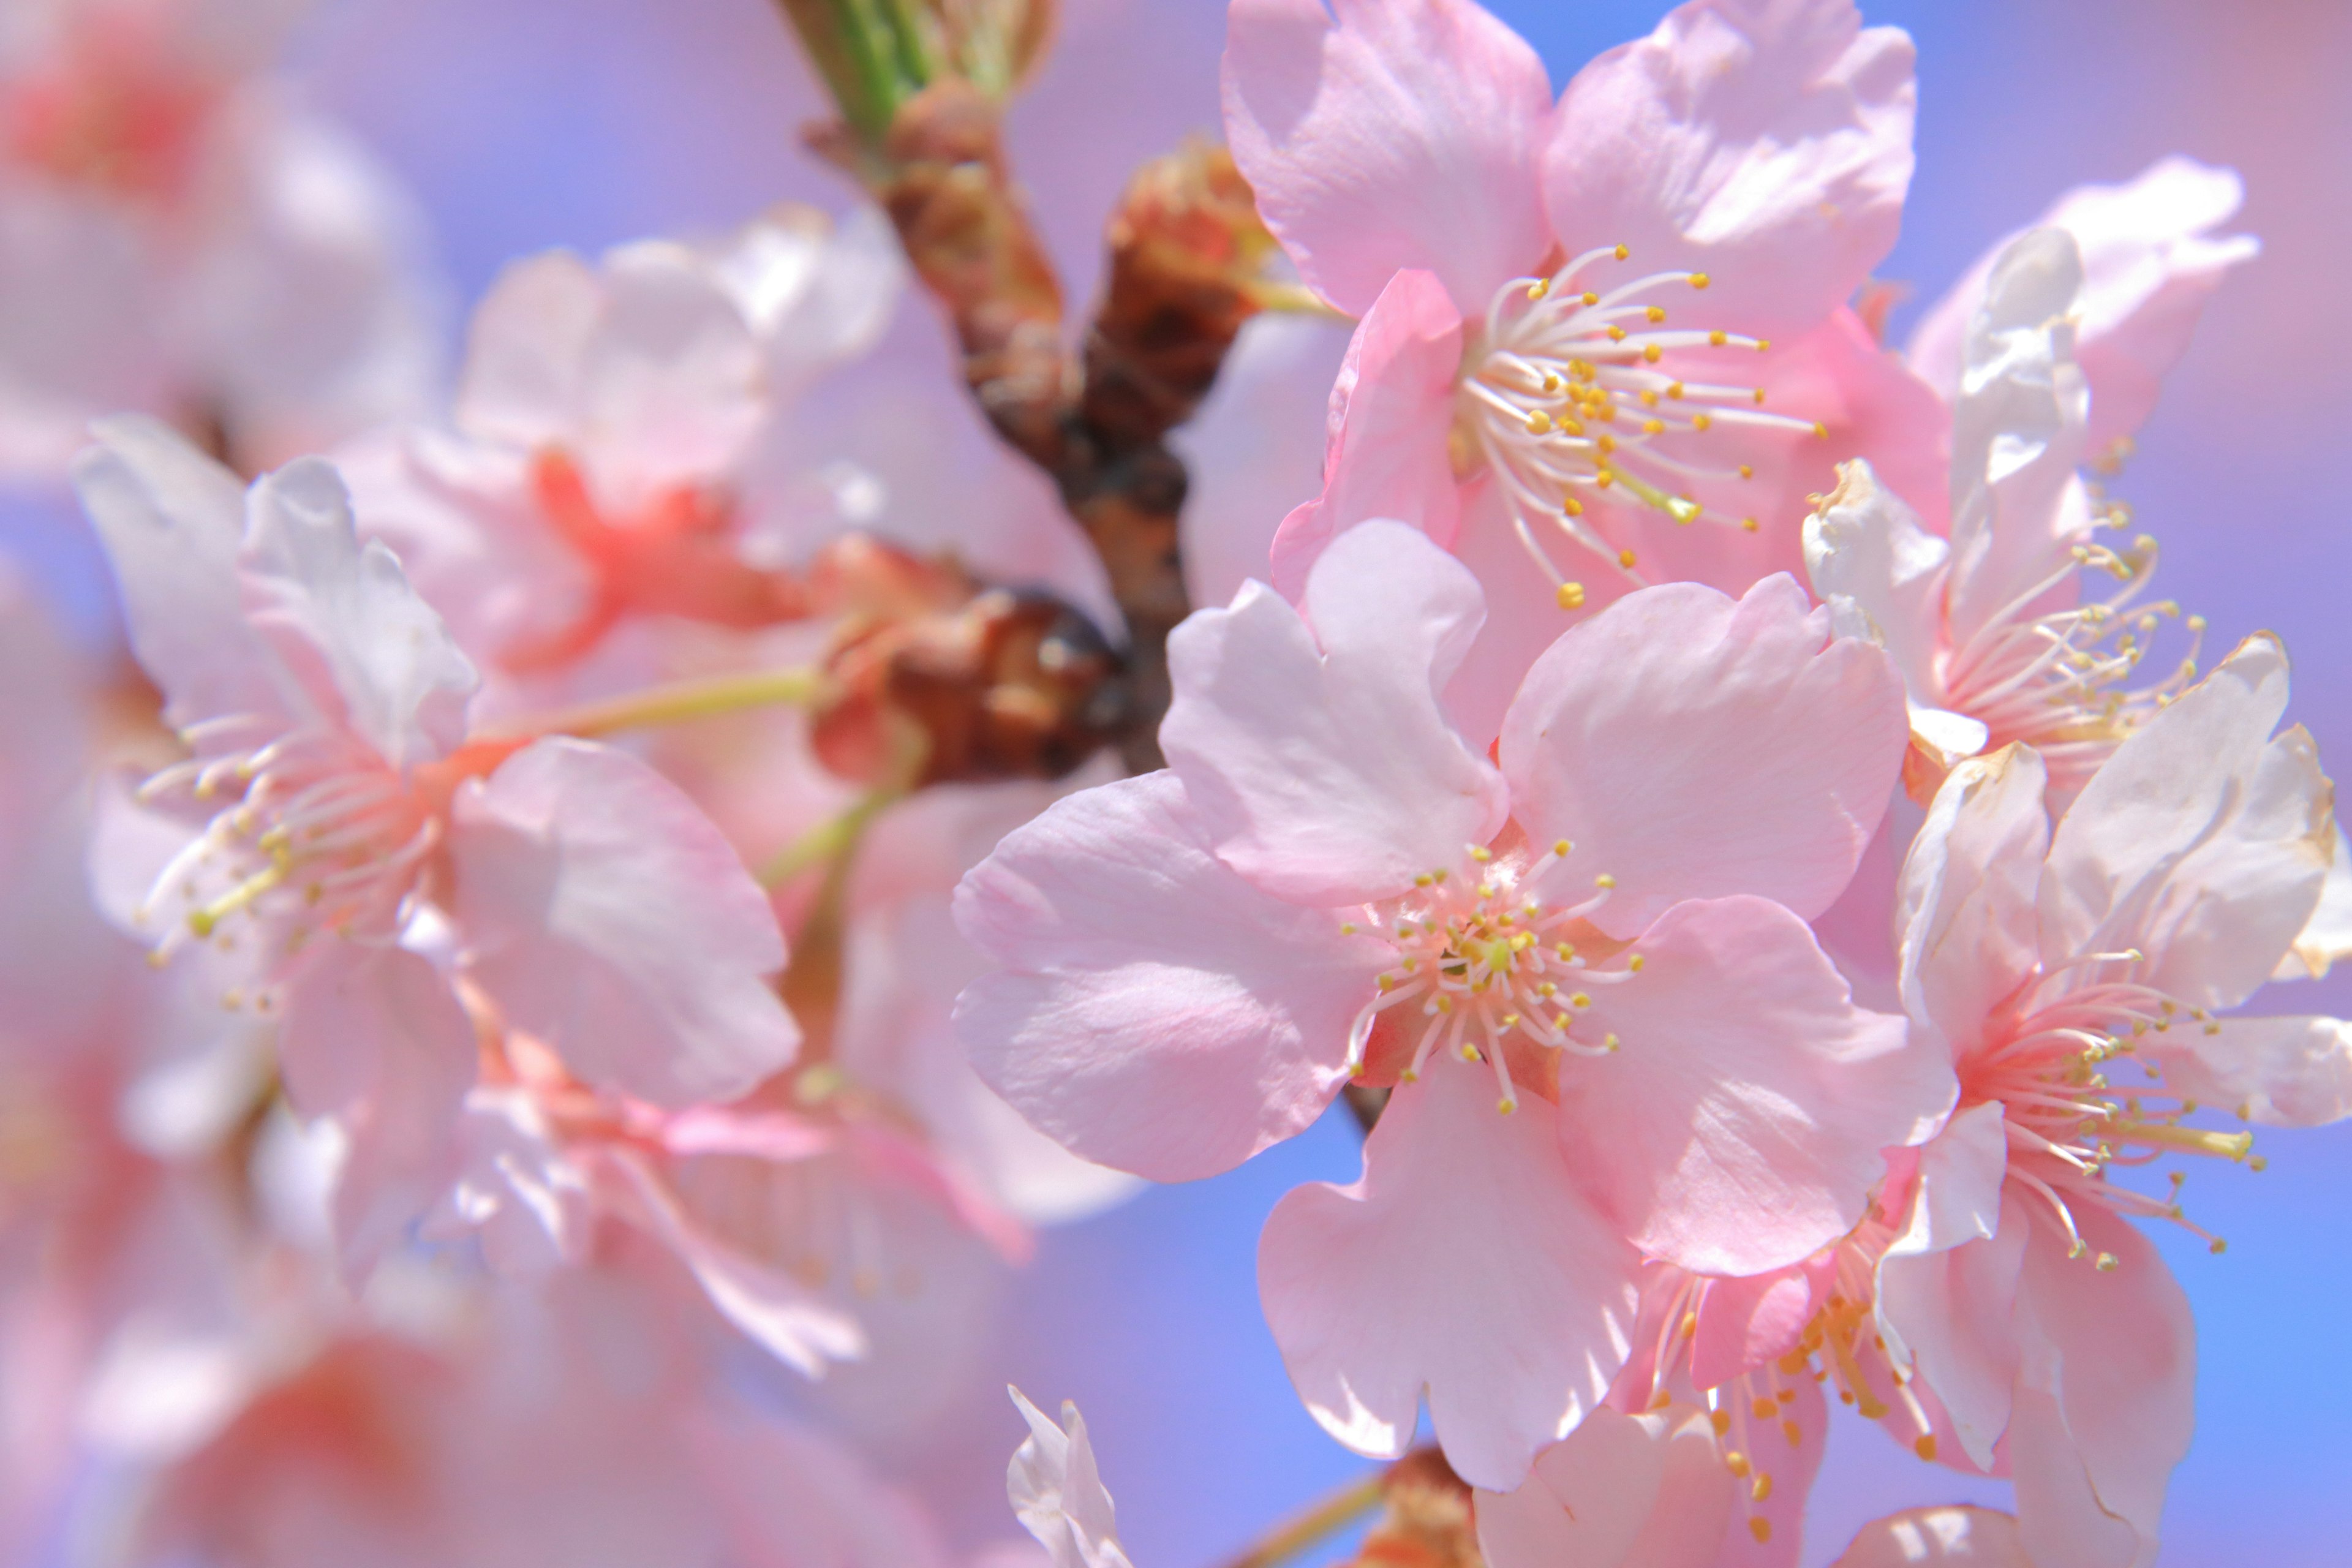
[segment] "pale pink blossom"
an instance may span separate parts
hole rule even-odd
[[[956,1020],[981,1074],[1036,1125],[1087,1158],[1166,1181],[1211,1174],[1304,1128],[1348,1080],[1401,1086],[1369,1142],[1361,1184],[1300,1189],[1276,1208],[1260,1250],[1265,1308],[1304,1399],[1332,1433],[1365,1453],[1401,1452],[1426,1385],[1436,1431],[1457,1471],[1479,1485],[1514,1486],[1538,1447],[1574,1428],[1625,1358],[1638,1250],[1721,1274],[1790,1264],[1852,1227],[1886,1147],[1926,1134],[1948,1101],[1949,1081],[1905,1046],[1895,1021],[1857,1010],[1802,923],[1835,898],[1874,826],[1904,740],[1897,680],[1874,649],[1832,637],[1791,582],[1769,579],[1738,602],[1694,584],[1645,591],[1560,637],[1517,694],[1491,763],[1446,724],[1436,693],[1479,626],[1481,595],[1467,571],[1409,526],[1380,521],[1341,534],[1309,572],[1302,609],[1254,583],[1226,610],[1198,613],[1171,641],[1176,698],[1161,736],[1171,771],[1080,793],[1008,837],[959,894],[959,923],[1002,969],[966,990]]]
[[[1478,1543],[1487,1568],[1549,1568],[1572,1562],[1581,1568],[1713,1568],[1724,1549],[1741,1481],[1727,1468],[1707,1412],[1686,1405],[1668,1404],[1635,1415],[1607,1408],[1596,1411],[1568,1437],[1539,1454],[1527,1480],[1513,1493],[1474,1493]]]
[[[81,494],[117,568],[131,643],[191,753],[100,814],[92,871],[114,913],[153,942],[157,963],[182,952],[225,973],[224,1005],[275,1018],[287,1093],[304,1114],[343,1118],[356,1142],[342,1198],[346,1246],[360,1258],[381,1247],[446,1182],[446,1136],[475,1071],[476,1029],[453,986],[459,981],[547,1043],[581,1076],[662,1105],[679,1106],[736,1095],[791,1059],[796,1030],[766,978],[782,965],[783,945],[766,900],[719,834],[680,791],[626,753],[563,737],[467,743],[467,708],[476,673],[381,542],[362,547],[333,468],[305,458],[242,489],[233,477],[152,421],[111,422],[76,468]]]
[[[1559,613],[1664,577],[1700,577],[1732,592],[1796,562],[1792,501],[1811,458],[1790,456],[1791,438],[1856,420],[1891,424],[1900,450],[1934,398],[1881,354],[1843,303],[1893,240],[1911,168],[1912,47],[1899,30],[1866,29],[1843,0],[1700,0],[1672,12],[1651,37],[1605,53],[1580,71],[1556,102],[1535,51],[1469,0],[1356,0],[1328,15],[1318,0],[1235,0],[1225,68],[1227,132],[1267,220],[1311,287],[1362,321],[1335,391],[1323,495],[1287,520],[1276,542],[1273,582],[1288,593],[1331,535],[1372,515],[1412,521],[1444,546],[1476,532],[1512,533],[1553,599],[1530,654],[1560,627]],[[1763,409],[1759,331],[1783,337],[1778,369],[1807,389],[1792,414]]]
[[[419,426],[377,432],[341,453],[368,532],[391,543],[466,649],[489,668],[493,702],[513,679],[569,670],[600,655],[642,675],[646,660],[608,647],[614,637],[667,616],[750,631],[808,614],[802,585],[784,568],[856,517],[873,481],[849,467],[754,486],[750,469],[774,421],[819,374],[866,350],[890,318],[903,269],[891,237],[869,214],[838,226],[812,209],[784,207],[708,245],[653,239],[617,247],[593,264],[561,250],[515,262],[496,281],[473,318],[450,430]]]
[[[2015,1475],[2023,1543],[2037,1561],[2125,1565],[2150,1560],[2168,1474],[2188,1445],[2194,1352],[2186,1299],[2132,1217],[2184,1224],[2179,1172],[2168,1191],[2148,1193],[2116,1175],[2171,1153],[2249,1161],[2252,1132],[2215,1131],[2196,1119],[2200,1105],[2259,1123],[2312,1125],[2352,1112],[2352,1028],[2332,1017],[2244,1017],[2231,1012],[2271,976],[2310,918],[2334,857],[2329,784],[2300,728],[2273,734],[2287,700],[2286,662],[2274,639],[2255,637],[2119,745],[2052,829],[2042,760],[2021,746],[1960,764],[1945,784],[1906,865],[1898,919],[1903,992],[1916,1029],[1950,1050],[1962,1087],[1962,1110],[1925,1150],[1908,1214],[1878,1269],[1876,1310],[1890,1357],[1933,1394],[1968,1464]]]
[[[2084,279],[2074,310],[2076,356],[2091,394],[2086,447],[2095,459],[2119,459],[2156,404],[2162,379],[2179,360],[2207,300],[2232,269],[2259,255],[2260,242],[2249,236],[2215,234],[2238,213],[2243,186],[2236,173],[2174,155],[2160,160],[2126,184],[2081,186],[2065,194],[2032,226],[2063,230],[2072,237],[2082,254]],[[1994,266],[2021,235],[2011,235],[1992,247],[1949,291],[1921,317],[1905,353],[1910,367],[1953,403],[1961,396],[1969,324],[1983,303]]]
[[[1954,409],[1950,539],[1937,536],[1865,463],[1852,464],[1804,531],[1814,589],[1867,624],[1905,673],[1917,739],[1906,775],[1915,795],[1924,801],[1957,758],[2018,741],[2035,746],[2061,792],[2080,786],[2121,740],[2195,675],[2195,642],[2165,679],[2130,689],[2174,604],[2139,602],[2156,564],[2152,540],[2109,545],[2099,535],[2129,521],[2127,511],[2098,503],[2080,475],[2091,405],[2088,382],[2077,355],[2076,316],[2084,300],[2084,270],[2073,238],[2058,228],[2036,230],[2011,245],[1994,268],[1966,339],[1964,375]],[[2204,621],[2186,617],[2193,638]]]
[[[1030,1431],[1007,1468],[1007,1495],[1018,1519],[1045,1550],[1054,1568],[1132,1568],[1118,1539],[1112,1499],[1101,1480],[1084,1421],[1075,1404],[1065,1401],[1058,1426],[1015,1388],[1007,1390]]]
[[[59,479],[92,416],[139,408],[211,433],[246,464],[272,465],[387,418],[415,416],[436,392],[441,371],[438,289],[423,260],[422,224],[407,195],[343,132],[291,105],[266,73],[299,6],[280,0],[26,0],[0,20],[0,295],[41,303],[0,319],[0,470]]]

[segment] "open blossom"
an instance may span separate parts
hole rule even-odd
[[[1538,1456],[1528,1480],[1513,1493],[1475,1492],[1478,1547],[1488,1568],[1547,1568],[1571,1562],[1584,1568],[1711,1568],[1725,1558],[1726,1531],[1732,1527],[1738,1480],[1725,1466],[1707,1411],[1671,1402],[1634,1415],[1606,1408],[1597,1411],[1573,1433]]]
[[[2019,1542],[2017,1522],[2011,1516],[1979,1507],[1946,1505],[1911,1509],[1865,1524],[1832,1568],[2034,1568]]]
[[[753,456],[775,418],[823,371],[869,346],[896,305],[901,264],[872,219],[835,226],[815,211],[785,207],[709,246],[649,239],[616,248],[593,264],[562,251],[510,265],[476,310],[450,431],[422,426],[377,432],[341,454],[367,532],[392,544],[462,646],[490,668],[494,698],[511,679],[563,671],[591,658],[628,627],[666,616],[749,631],[808,614],[800,583],[783,568],[811,542],[810,511],[825,535],[836,531],[871,481],[851,471],[817,475],[796,494],[751,487]]]
[[[1013,1456],[1007,1471],[1007,1495],[1019,1520],[1045,1549],[1053,1568],[1132,1568],[1118,1539],[1112,1500],[1101,1480],[1084,1422],[1075,1405],[1065,1401],[1058,1426],[1015,1388],[1007,1390],[1029,1428],[1029,1435]]]
[[[381,420],[419,413],[440,376],[436,290],[421,262],[420,224],[404,194],[342,133],[287,104],[264,76],[299,6],[281,0],[24,0],[0,24],[0,296],[41,306],[11,310],[0,323],[0,470],[60,479],[92,416],[139,408],[208,432],[247,464],[278,463]]]
[[[152,939],[158,963],[182,952],[224,973],[223,1005],[276,1017],[286,1090],[301,1111],[346,1119],[356,1143],[345,1186],[347,1243],[362,1254],[387,1240],[433,1191],[458,1103],[475,1077],[476,1033],[453,983],[476,988],[511,1026],[531,1030],[583,1078],[666,1106],[730,1098],[791,1059],[797,1031],[765,977],[782,966],[783,945],[766,900],[717,830],[677,788],[626,753],[564,737],[467,742],[467,705],[476,673],[380,543],[362,547],[334,469],[302,459],[242,490],[233,477],[152,421],[112,421],[76,468],[82,497],[115,563],[132,645],[192,755],[110,805],[93,845],[93,876],[131,929]]]
[[[1568,609],[1661,577],[1701,578],[1735,591],[1796,559],[1786,525],[1761,535],[1792,498],[1783,447],[1850,415],[1850,391],[1912,411],[1933,402],[1875,351],[1843,304],[1893,241],[1911,167],[1911,46],[1897,29],[1865,29],[1844,0],[1781,5],[1700,0],[1673,11],[1652,36],[1597,58],[1555,100],[1529,46],[1468,0],[1359,0],[1328,16],[1317,0],[1235,0],[1225,70],[1227,132],[1265,216],[1311,288],[1362,321],[1335,394],[1324,493],[1288,519],[1276,542],[1274,583],[1290,593],[1325,540],[1370,516],[1402,518],[1444,545],[1509,531],[1538,568],[1551,617],[1528,652],[1539,651]],[[1798,417],[1762,408],[1759,331],[1808,342],[1790,369],[1818,390]],[[1644,566],[1655,521],[1664,522],[1663,556]],[[1679,525],[1703,522],[1706,540],[1678,540]]]
[[[1910,1210],[1877,1271],[1877,1316],[1891,1357],[1932,1393],[1968,1462],[2015,1474],[2023,1541],[2036,1561],[2124,1565],[2149,1560],[2168,1474],[2189,1443],[2193,1351],[2186,1300],[2134,1217],[2184,1224],[2179,1172],[2161,1193],[2129,1185],[2116,1175],[2172,1153],[2248,1162],[2252,1132],[2212,1131],[2194,1119],[2205,1105],[2263,1124],[2313,1125],[2352,1113],[2352,1027],[2333,1017],[2242,1017],[2231,1012],[2271,976],[2312,915],[2332,859],[2331,789],[2302,730],[2273,734],[2287,700],[2286,662],[2275,640],[2257,636],[2125,741],[2052,829],[2042,760],[2022,746],[1959,765],[1943,786],[1905,869],[1900,920],[1903,996],[1917,1028],[1949,1050],[1961,1083],[1961,1110],[1923,1151]]]
[[[1858,1010],[1803,924],[1838,895],[1874,824],[1904,741],[1898,684],[1879,653],[1829,631],[1791,582],[1769,579],[1738,602],[1695,584],[1645,591],[1562,637],[1519,688],[1491,763],[1445,723],[1436,695],[1481,619],[1475,581],[1415,529],[1380,521],[1341,534],[1310,571],[1302,608],[1254,583],[1226,610],[1198,613],[1171,641],[1176,697],[1161,737],[1171,770],[1080,793],[1009,837],[959,895],[961,925],[1003,968],[966,990],[957,1021],[981,1073],[1035,1124],[1086,1157],[1165,1181],[1213,1173],[1303,1128],[1348,1081],[1400,1086],[1368,1144],[1361,1184],[1297,1191],[1276,1210],[1260,1249],[1267,1313],[1307,1406],[1341,1440],[1368,1453],[1400,1453],[1423,1387],[1450,1462],[1475,1485],[1514,1486],[1537,1447],[1573,1428],[1623,1363],[1640,1253],[1723,1274],[1790,1264],[1851,1227],[1888,1147],[1925,1135],[1949,1101],[1949,1079],[1906,1047],[1898,1022]]]
[[[1993,268],[1964,342],[1965,370],[1954,412],[1950,540],[1938,537],[1862,462],[1852,466],[1806,529],[1807,559],[1816,590],[1864,616],[1904,671],[1919,737],[1909,771],[1913,792],[1925,800],[1955,758],[2018,741],[2034,745],[2060,790],[2080,787],[2120,740],[2195,675],[2194,647],[2166,678],[2132,690],[2124,685],[2141,667],[2162,618],[2179,614],[2171,603],[2135,605],[2155,568],[2155,544],[2144,536],[2119,549],[2098,537],[2122,515],[2095,504],[2080,474],[2092,402],[2077,356],[2074,316],[2084,296],[2082,255],[2064,230],[2037,229],[2014,243]],[[2112,580],[2103,597],[2085,584]]]

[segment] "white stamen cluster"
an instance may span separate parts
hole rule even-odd
[[[1496,1076],[1499,1111],[1508,1115],[1518,1104],[1507,1047],[1515,1034],[1539,1049],[1587,1057],[1610,1056],[1621,1044],[1613,1033],[1595,1040],[1579,1024],[1595,988],[1624,983],[1643,968],[1643,957],[1602,938],[1585,919],[1605,900],[1614,879],[1598,876],[1593,895],[1571,906],[1549,905],[1525,893],[1533,867],[1517,856],[1499,861],[1485,847],[1469,847],[1461,876],[1444,867],[1419,876],[1413,892],[1366,910],[1367,928],[1389,942],[1397,956],[1378,978],[1378,994],[1360,1013],[1350,1039],[1350,1062],[1360,1071],[1371,1031],[1381,1014],[1410,1005],[1422,1020],[1411,1059],[1400,1080],[1412,1083],[1440,1051],[1466,1062],[1486,1062]],[[1586,952],[1597,942],[1608,949],[1607,968],[1595,969]],[[1565,859],[1571,847],[1565,839],[1553,846],[1552,858]]]
[[[1583,275],[1601,263],[1628,258],[1622,245],[1589,251],[1546,278],[1515,279],[1499,289],[1469,351],[1457,399],[1457,424],[1474,455],[1493,471],[1512,510],[1519,540],[1552,580],[1564,608],[1582,602],[1581,585],[1566,580],[1537,536],[1538,524],[1558,528],[1578,545],[1614,559],[1637,582],[1633,551],[1613,551],[1582,519],[1589,501],[1616,490],[1681,522],[1734,521],[1689,494],[1692,480],[1753,477],[1748,467],[1711,468],[1689,452],[1694,441],[1718,425],[1741,424],[1823,435],[1818,425],[1762,411],[1762,387],[1685,381],[1660,365],[1669,351],[1734,347],[1761,351],[1768,342],[1720,330],[1666,329],[1667,310],[1649,297],[1668,287],[1707,288],[1706,273],[1655,272],[1601,292],[1583,285]],[[1752,516],[1735,520],[1751,532],[1760,526]]]

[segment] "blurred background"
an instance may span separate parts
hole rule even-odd
[[[1884,274],[1913,287],[1891,338],[1987,247],[2077,183],[2122,181],[2172,151],[2242,171],[2249,196],[2237,227],[2261,237],[2264,254],[2224,286],[2116,489],[2165,548],[2158,588],[2210,620],[2216,652],[2260,626],[2282,633],[2297,664],[2296,713],[2340,766],[2352,753],[2352,531],[2342,519],[2352,303],[2342,264],[2352,245],[2352,8],[2339,0],[1978,0],[1864,5],[1869,20],[1908,27],[1919,45],[1918,166],[1903,237]],[[453,324],[509,258],[557,245],[593,250],[639,236],[727,227],[780,198],[845,208],[847,185],[800,149],[797,130],[821,104],[768,0],[327,0],[301,40],[299,90],[368,142],[422,198],[454,288]],[[1138,1568],[1195,1568],[1224,1561],[1270,1523],[1363,1468],[1318,1432],[1293,1398],[1255,1303],[1255,1237],[1274,1200],[1300,1180],[1353,1179],[1359,1139],[1339,1116],[1223,1179],[1151,1192],[1105,1216],[1045,1234],[952,1418],[887,1460],[965,1541],[1007,1534],[1002,1469],[1019,1431],[998,1387],[1015,1381],[1044,1405],[1074,1397],[1085,1409]],[[2193,1237],[2163,1237],[2202,1328],[2197,1441],[2172,1489],[2163,1563],[2336,1568],[2352,1534],[2352,1358],[2330,1332],[2352,1288],[2351,1130],[2266,1135],[2270,1172],[2199,1171],[2189,1188],[2198,1218],[2231,1242],[2220,1258]],[[1075,295],[1089,291],[1102,216],[1130,168],[1192,132],[1214,134],[1223,7],[1213,0],[1070,0],[1063,37],[1040,83],[1013,110],[1015,153]],[[1969,1488],[1852,1422],[1837,1429],[1811,1518],[1807,1563],[1827,1563],[1861,1521],[1902,1504],[1968,1498]],[[106,576],[49,497],[17,493],[0,503],[0,542],[53,584],[92,639],[107,636]],[[1649,29],[1664,6],[1623,0],[1487,0],[1540,48],[1560,83],[1593,53]],[[2352,1011],[2352,975],[2340,975],[2270,1009]],[[929,354],[938,329],[918,308],[898,323],[908,354]]]

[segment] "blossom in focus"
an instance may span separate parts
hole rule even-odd
[[[1671,1404],[1635,1415],[1603,1407],[1567,1437],[1540,1453],[1528,1479],[1513,1493],[1474,1493],[1479,1548],[1488,1568],[1546,1568],[1567,1562],[1595,1568],[1707,1568],[1718,1562],[1733,1516],[1737,1478],[1724,1467],[1717,1437],[1706,1410]]]
[[[1007,1468],[1007,1492],[1017,1518],[1046,1550],[1054,1568],[1131,1568],[1118,1539],[1112,1500],[1101,1480],[1084,1422],[1075,1405],[1065,1401],[1058,1426],[1015,1388],[1007,1390],[1030,1430]]]
[[[1323,495],[1288,519],[1276,542],[1273,582],[1289,593],[1332,533],[1375,515],[1400,518],[1464,552],[1515,534],[1516,574],[1543,578],[1539,626],[1511,637],[1531,658],[1559,628],[1559,613],[1664,578],[1703,578],[1732,592],[1796,562],[1789,443],[1853,417],[1914,422],[1934,401],[1882,356],[1843,304],[1893,240],[1911,169],[1912,47],[1897,29],[1865,29],[1843,0],[1768,5],[1701,0],[1674,11],[1650,37],[1603,54],[1573,79],[1556,103],[1535,51],[1469,0],[1360,0],[1328,16],[1315,0],[1235,0],[1225,68],[1227,132],[1268,222],[1312,288],[1362,321],[1335,393]],[[1790,379],[1811,386],[1801,417],[1765,409],[1756,331],[1781,335]],[[1648,565],[1646,513],[1672,521]],[[1703,522],[1706,540],[1675,539],[1681,526]]]
[[[337,474],[320,459],[300,460],[242,490],[232,476],[152,421],[111,422],[76,468],[84,500],[117,568],[131,643],[191,755],[106,803],[92,846],[92,875],[110,912],[152,942],[158,963],[179,955],[217,979],[223,1006],[275,1019],[287,1093],[306,1116],[336,1115],[355,1140],[340,1217],[355,1259],[373,1255],[439,1189],[459,1102],[475,1078],[477,1035],[456,986],[460,980],[589,1080],[669,1107],[732,1097],[791,1059],[797,1031],[765,977],[783,964],[783,943],[766,900],[719,834],[684,795],[633,756],[565,737],[467,742],[467,706],[477,675],[381,543],[362,547]]]
[[[1939,793],[1904,870],[1898,926],[1904,1000],[1921,1036],[1948,1048],[1961,1083],[1961,1110],[1919,1155],[1918,1179],[1903,1227],[1878,1267],[1875,1310],[1890,1358],[1932,1394],[1966,1462],[2015,1475],[2021,1541],[2036,1561],[2122,1565],[2148,1560],[2168,1476],[2189,1440],[2193,1346],[2186,1299],[2132,1218],[2185,1225],[2180,1172],[2158,1194],[2116,1177],[2169,1154],[2255,1163],[2252,1132],[2214,1131],[2198,1119],[2201,1107],[2263,1124],[2315,1125],[2352,1113],[2352,1029],[2334,1017],[2242,1017],[2231,1011],[2272,975],[2313,915],[2332,861],[2331,789],[2303,730],[2273,733],[2288,698],[2284,652],[2266,636],[2252,638],[2123,742],[2052,828],[2047,768],[2019,746],[1958,765]]]
[[[1734,1275],[1789,1265],[1852,1227],[1887,1148],[1925,1135],[1949,1103],[1949,1082],[1890,1019],[1858,1010],[1803,924],[1836,897],[1874,827],[1904,741],[1897,680],[1876,650],[1831,633],[1787,579],[1767,580],[1739,602],[1694,584],[1645,591],[1560,637],[1517,691],[1492,764],[1447,725],[1436,694],[1479,626],[1480,593],[1467,572],[1412,527],[1386,521],[1348,531],[1316,563],[1299,608],[1256,583],[1171,638],[1176,697],[1161,736],[1171,770],[1081,793],[1008,837],[958,895],[961,928],[1002,968],[966,989],[956,1020],[981,1074],[1037,1126],[1085,1157],[1164,1181],[1211,1174],[1307,1126],[1346,1082],[1400,1086],[1367,1145],[1363,1183],[1294,1192],[1271,1218],[1259,1254],[1265,1309],[1303,1397],[1325,1426],[1360,1452],[1400,1453],[1423,1386],[1449,1462],[1474,1485],[1515,1486],[1537,1447],[1575,1427],[1622,1363],[1640,1254]]]
[[[594,265],[562,251],[511,264],[476,310],[449,431],[422,426],[375,432],[341,453],[367,533],[390,542],[463,647],[489,668],[494,704],[515,680],[560,674],[590,660],[629,627],[668,617],[749,632],[809,614],[802,584],[785,568],[854,516],[871,480],[846,468],[801,480],[799,491],[751,482],[754,457],[777,418],[823,372],[866,349],[889,319],[903,270],[887,233],[867,216],[840,226],[810,209],[783,207],[709,245],[651,239],[615,248]],[[645,658],[622,662],[643,679]]]
[[[92,417],[136,409],[169,418],[252,468],[273,466],[383,420],[421,414],[441,377],[438,289],[425,262],[420,220],[405,194],[344,133],[292,105],[267,72],[300,6],[283,0],[26,0],[0,21],[0,296],[41,306],[10,310],[0,325],[0,473],[61,479]]]

